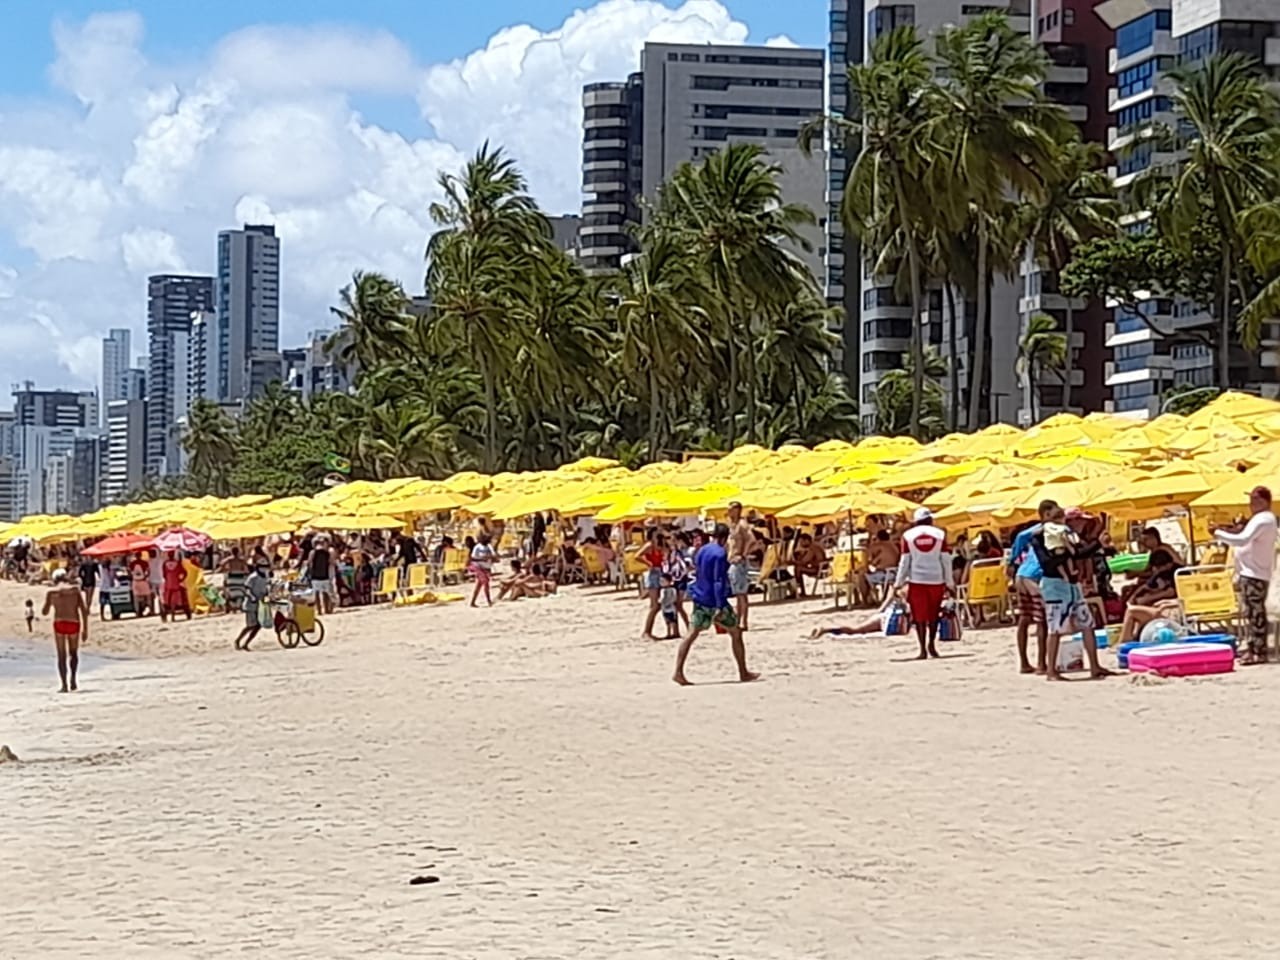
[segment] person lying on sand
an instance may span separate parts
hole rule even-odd
[[[66,570],[58,568],[52,575],[53,587],[47,592],[43,608],[43,615],[53,614],[53,628],[62,693],[77,690],[78,649],[81,639],[87,639],[88,627],[88,610],[83,593],[76,584],[69,582]]]
[[[886,634],[890,614],[889,608],[898,597],[897,591],[891,591],[877,611],[865,614],[865,619],[852,625],[836,625],[825,627],[816,627],[809,635],[809,639],[818,639],[826,635],[839,636]]]

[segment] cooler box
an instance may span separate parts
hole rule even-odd
[[[1132,651],[1128,657],[1129,669],[1133,672],[1150,672],[1160,676],[1185,676],[1215,674],[1230,672],[1234,669],[1235,655],[1230,645],[1218,643],[1168,643]]]
[[[118,619],[121,615],[136,612],[133,599],[132,588],[128,585],[121,587],[114,587],[103,593],[107,599],[107,610],[113,620]]]

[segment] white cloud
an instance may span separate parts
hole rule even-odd
[[[603,0],[546,31],[519,24],[500,30],[481,48],[448,64],[422,64],[392,32],[335,25],[304,27],[249,26],[171,64],[149,60],[143,53],[145,22],[135,13],[104,14],[51,24],[56,52],[46,95],[0,103],[0,326],[7,348],[0,357],[0,383],[32,378],[46,385],[93,385],[98,375],[98,341],[111,326],[131,327],[140,353],[145,353],[145,277],[159,271],[212,272],[217,230],[243,222],[274,222],[282,239],[282,340],[286,345],[329,322],[328,308],[355,269],[377,269],[400,278],[411,292],[421,288],[429,204],[439,197],[438,174],[457,169],[485,138],[503,145],[527,173],[535,195],[552,214],[577,209],[579,199],[581,87],[596,80],[626,78],[646,41],[744,42],[749,31],[716,0],[687,0],[674,9],[656,0]],[[362,116],[357,106],[370,96],[415,105],[432,129],[387,129]],[[431,11],[447,29],[448,13]]]
[[[766,39],[764,45],[769,47],[788,48],[795,48],[799,46],[793,39],[783,33]]]

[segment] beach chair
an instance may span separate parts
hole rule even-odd
[[[985,606],[995,606],[997,617],[1004,618],[1009,608],[1009,594],[1005,560],[998,559],[974,560],[970,565],[968,583],[957,587],[957,594],[968,625],[973,626],[976,622],[978,612]]]
[[[381,570],[377,587],[372,594],[375,602],[380,598],[393,599],[399,588],[399,568],[395,566],[387,566]]]
[[[583,565],[584,583],[591,583],[602,582],[608,579],[608,568],[597,551],[588,547],[584,547],[581,552]]]
[[[830,573],[828,579],[822,584],[833,598],[836,608],[840,606],[841,595],[847,594],[849,598],[849,604],[852,608],[857,586],[853,552],[843,551],[833,555],[830,566]]]
[[[468,558],[466,548],[453,547],[446,550],[440,572],[440,579],[442,583],[459,583],[464,580]]]
[[[430,567],[429,563],[417,563],[409,566],[407,572],[407,581],[403,588],[402,592],[407,595],[411,595],[418,591],[425,591],[429,590]]]
[[[765,551],[758,577],[758,582],[762,588],[766,603],[785,598],[789,599],[794,597],[796,593],[796,584],[793,579],[781,580],[776,579],[772,576],[780,567],[781,548],[776,544],[771,544]]]
[[[647,565],[638,558],[642,547],[637,545],[626,547],[623,556],[623,577],[626,582],[635,582],[638,588],[648,570]]]
[[[1242,623],[1239,602],[1235,589],[1231,569],[1224,565],[1204,565],[1181,568],[1175,572],[1175,589],[1182,616],[1187,626],[1199,631],[1217,630],[1236,635]]]

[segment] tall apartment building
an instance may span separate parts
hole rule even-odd
[[[85,428],[95,426],[98,421],[98,400],[95,391],[49,390],[38,390],[30,380],[14,387],[14,419],[18,426]]]
[[[1077,298],[1070,302],[1059,292],[1058,278],[1052,264],[1041,262],[1030,249],[1019,272],[1024,285],[1019,307],[1022,318],[1021,337],[1033,316],[1051,315],[1061,332],[1070,336],[1069,359],[1061,376],[1049,374],[1041,378],[1033,407],[1029,384],[1020,385],[1019,422],[1031,423],[1033,411],[1042,418],[1067,409],[1077,412],[1103,410],[1109,397],[1106,379],[1108,311],[1104,304]],[[1093,11],[1103,0],[1043,0],[1037,5],[1033,36],[1050,61],[1043,89],[1049,98],[1062,105],[1078,128],[1083,141],[1107,146],[1109,115],[1107,87],[1112,30]],[[1070,406],[1066,404],[1066,377],[1070,382]]]
[[[826,146],[827,175],[825,229],[825,290],[828,304],[844,309],[844,328],[841,333],[844,375],[855,398],[860,393],[861,293],[861,249],[857,238],[846,231],[842,216],[842,208],[852,146],[829,137]],[[852,116],[847,72],[849,66],[863,62],[865,54],[865,0],[831,0],[829,14],[827,100],[829,113],[847,118]],[[853,271],[851,281],[846,283],[846,269]]]
[[[148,319],[149,365],[146,382],[147,392],[146,470],[154,476],[177,471],[178,450],[172,427],[179,409],[179,399],[176,394],[180,359],[176,340],[190,331],[193,313],[212,311],[214,296],[214,280],[209,276],[158,275],[148,278]]]
[[[271,225],[245,225],[241,230],[224,230],[218,234],[216,313],[217,334],[218,398],[223,403],[235,403],[251,398],[261,392],[269,382],[282,376],[279,349],[279,241]]]
[[[659,185],[683,163],[702,159],[731,142],[759,143],[783,170],[781,182],[785,200],[810,207],[819,225],[802,230],[813,249],[802,255],[820,284],[825,275],[825,162],[821,150],[806,158],[796,146],[801,126],[823,112],[824,56],[822,49],[647,43],[642,50],[640,70],[621,83],[590,84],[584,88],[583,211],[580,242],[582,262],[589,269],[616,268],[631,245],[626,226],[641,219],[640,198],[654,199]]]
[[[125,371],[131,366],[131,330],[123,328],[112,328],[102,342],[102,364],[101,403],[104,410],[106,403],[123,397]]]
[[[103,504],[119,503],[131,492],[141,486],[147,471],[147,439],[148,435],[147,404],[140,400],[118,400],[107,405],[107,449],[101,487]]]
[[[1271,73],[1280,62],[1280,3],[1270,0],[1249,4],[1226,2],[1208,4],[1194,0],[1108,0],[1097,7],[1098,14],[1115,32],[1109,59],[1111,123],[1107,143],[1115,158],[1110,172],[1121,196],[1128,196],[1139,177],[1151,168],[1175,166],[1182,157],[1176,148],[1153,136],[1158,127],[1176,127],[1177,120],[1172,110],[1170,70],[1176,65],[1195,65],[1214,52],[1240,52],[1252,57]],[[1196,334],[1217,332],[1212,312],[1186,299],[1151,295],[1141,301],[1139,315],[1117,307],[1106,331],[1111,357],[1107,367],[1107,383],[1112,392],[1111,410],[1141,418],[1158,414],[1163,393],[1171,385],[1209,386],[1218,384],[1214,353]],[[1230,383],[1273,394],[1277,383],[1276,324],[1265,330],[1263,350],[1251,354],[1237,344],[1231,349]],[[1129,216],[1125,227],[1135,233],[1149,228],[1149,212]]]

